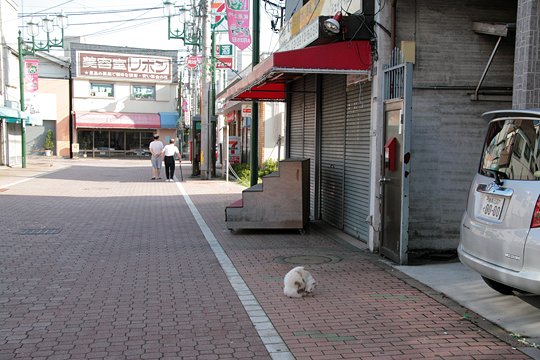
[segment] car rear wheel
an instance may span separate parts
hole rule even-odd
[[[513,290],[514,292],[515,288],[509,286],[490,279],[482,276],[482,278],[487,285],[494,290],[504,295],[513,295]]]

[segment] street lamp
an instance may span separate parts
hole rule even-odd
[[[168,39],[179,39],[183,41],[185,45],[192,45],[200,47],[201,46],[200,41],[201,35],[200,30],[193,21],[188,21],[186,18],[187,8],[183,7],[176,7],[174,1],[170,0],[163,0],[164,12],[168,20]],[[171,29],[172,18],[177,16],[181,17],[181,28]],[[178,14],[175,13],[177,8],[178,10]]]
[[[54,47],[63,48],[64,44],[64,31],[68,24],[68,17],[62,12],[54,17],[48,16],[43,17],[39,22],[39,20],[31,19],[27,24],[27,31],[31,39],[30,43],[31,47],[29,51],[33,54],[37,51],[48,51]],[[46,33],[46,40],[35,40],[35,37],[38,36],[41,27]],[[60,28],[61,34],[60,38],[51,38],[51,34],[55,28]]]
[[[341,24],[340,24],[342,17],[342,12],[338,11],[333,17],[328,19],[324,21],[323,26],[325,31],[331,34],[338,34],[341,30]]]
[[[41,22],[31,19],[27,24],[27,31],[32,40],[28,41],[23,40],[21,30],[18,33],[19,72],[20,107],[21,123],[22,167],[26,169],[26,134],[24,114],[26,108],[25,103],[24,60],[24,56],[29,55],[35,55],[35,51],[48,51],[54,47],[62,48],[64,45],[64,30],[68,24],[66,15],[63,12],[54,18],[47,16],[41,19]],[[60,39],[56,38],[51,38],[51,34],[54,30],[56,26],[61,29],[61,35]],[[40,27],[46,32],[46,40],[39,40],[36,42],[35,37],[39,35]]]

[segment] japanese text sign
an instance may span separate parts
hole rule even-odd
[[[216,57],[216,62],[215,64],[216,68],[221,69],[233,69],[233,58],[231,57],[218,57],[217,59]]]
[[[189,55],[186,62],[188,67],[191,69],[195,68],[198,65],[202,63],[202,56],[198,55]]]
[[[224,44],[226,45],[216,45],[216,55],[221,56],[232,56],[233,54],[233,50],[232,45],[228,44]]]
[[[78,76],[94,78],[130,79],[138,81],[167,82],[172,82],[172,58],[146,55],[96,52],[88,51],[78,51],[77,54],[78,67],[77,65]]]

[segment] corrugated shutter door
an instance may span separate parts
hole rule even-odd
[[[347,107],[345,145],[345,172],[343,230],[347,233],[366,242],[369,236],[369,226],[366,221],[369,211],[370,171],[370,138],[371,100],[371,82],[366,82],[359,84],[355,84],[347,88]]]
[[[316,156],[315,158],[316,150],[316,75],[307,75],[305,78],[305,94],[304,98],[305,104],[304,131],[304,158],[310,158],[310,218],[314,220],[315,214],[315,188],[316,184],[315,179],[315,172],[316,168],[315,164]]]
[[[304,84],[304,78],[297,80],[290,85],[291,95],[291,104],[290,139],[289,149],[290,149],[290,158],[303,158],[303,144],[304,110],[304,96],[303,92]]]
[[[322,220],[340,229],[343,229],[343,196],[344,156],[346,105],[346,96],[344,96],[346,89],[346,83],[345,76],[341,75],[324,75],[322,83],[322,119],[321,152],[321,216]]]

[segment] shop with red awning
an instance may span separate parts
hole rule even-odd
[[[371,49],[369,41],[365,40],[345,41],[274,53],[259,64],[244,78],[234,83],[217,96],[219,101],[285,101],[287,92],[286,85],[291,82],[307,74],[367,74],[371,66]]]

